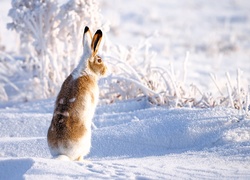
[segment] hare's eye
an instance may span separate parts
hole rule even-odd
[[[97,61],[98,63],[102,63],[102,59],[101,58],[97,58]]]

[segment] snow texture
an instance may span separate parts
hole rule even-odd
[[[125,101],[120,103],[98,107],[94,119],[95,128],[93,131],[91,152],[83,162],[74,162],[55,160],[52,159],[47,146],[46,139],[46,135],[52,116],[54,99],[48,100],[17,104],[7,108],[0,109],[1,118],[0,125],[1,129],[0,136],[0,179],[57,179],[61,178],[68,179],[147,179],[196,178],[194,179],[205,178],[211,179],[218,178],[235,178],[246,179],[250,178],[250,120],[238,120],[238,111],[231,109],[220,108],[208,109],[169,109],[151,106],[147,101]]]

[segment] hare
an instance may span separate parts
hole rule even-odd
[[[47,135],[47,140],[50,151],[53,157],[60,159],[63,159],[80,161],[89,153],[91,146],[91,127],[92,121],[99,96],[98,78],[106,73],[107,68],[100,56],[97,55],[98,50],[102,39],[102,30],[97,30],[93,38],[87,25],[84,30],[83,39],[83,54],[78,65],[63,83],[60,91],[56,99],[53,117]]]

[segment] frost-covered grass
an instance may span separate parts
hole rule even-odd
[[[245,45],[238,45],[239,38],[226,27],[234,28],[234,18],[237,23],[245,23],[247,20],[244,14],[238,14],[237,8],[232,16],[218,14],[214,14],[216,23],[211,15],[200,11],[201,16],[205,21],[209,20],[210,24],[202,22],[200,18],[194,18],[192,13],[188,18],[208,27],[198,34],[191,34],[187,29],[183,32],[178,29],[175,33],[170,32],[171,26],[156,32],[160,27],[154,25],[155,29],[147,32],[139,27],[133,26],[133,21],[150,26],[155,23],[161,25],[164,16],[177,16],[176,22],[171,21],[172,29],[177,27],[184,21],[178,16],[179,10],[171,11],[163,16],[159,16],[143,5],[141,7],[144,11],[148,11],[149,20],[143,19],[143,14],[133,8],[129,11],[121,11],[117,18],[121,18],[123,22],[119,21],[109,24],[108,19],[102,18],[99,8],[103,7],[105,14],[105,7],[108,3],[101,2],[101,6],[95,1],[70,1],[62,3],[55,1],[13,1],[9,14],[13,22],[8,24],[9,28],[17,31],[20,36],[20,52],[22,56],[27,55],[21,59],[22,68],[13,69],[12,75],[19,73],[20,79],[28,80],[21,83],[12,76],[3,74],[1,89],[3,93],[2,99],[6,101],[10,99],[28,101],[32,99],[46,98],[55,96],[63,81],[76,65],[82,50],[81,41],[82,29],[86,23],[93,29],[102,28],[106,33],[106,41],[103,45],[103,58],[109,63],[110,75],[100,82],[102,103],[112,103],[118,100],[145,98],[152,103],[169,107],[200,107],[204,108],[219,106],[237,108],[247,114],[248,106],[248,76],[243,76],[242,71],[236,67],[233,75],[236,81],[232,81],[229,72],[223,76],[223,83],[216,78],[216,74],[213,70],[206,75],[200,76],[197,82],[190,80],[190,76],[202,70],[191,67],[193,54],[197,55],[202,52],[208,56],[204,60],[211,58],[216,52],[220,62],[220,56],[234,53],[239,48],[246,49]],[[119,44],[112,40],[122,28],[126,33],[127,29],[123,27],[123,23],[133,27],[130,32],[141,31],[138,35],[131,38],[131,43],[143,36],[139,43],[128,44],[128,40]],[[205,38],[198,40],[193,40],[208,31],[212,26],[216,26],[218,34],[214,39],[220,41],[219,45],[207,42]],[[165,39],[165,32],[174,36],[178,35],[187,42],[179,43],[180,37],[176,38],[173,42],[164,40],[165,45],[161,40],[156,47],[154,41],[157,34]],[[191,1],[185,5],[190,8],[204,5]],[[3,54],[1,57],[9,67],[12,62]],[[229,25],[219,21],[222,17],[229,18]],[[199,32],[195,25],[189,22],[185,25]],[[203,79],[207,81],[210,76],[208,89],[204,89]],[[239,30],[239,35],[244,35],[244,27]],[[177,59],[177,62],[172,62],[181,54],[182,60]],[[174,5],[166,3],[167,8]],[[169,56],[177,56],[172,58],[169,62]],[[131,36],[123,32],[123,36]],[[129,0],[128,7],[132,4]],[[221,8],[225,8],[223,2]],[[161,3],[156,1],[157,6]],[[189,42],[189,46],[184,45]],[[220,24],[222,29],[218,28]]]

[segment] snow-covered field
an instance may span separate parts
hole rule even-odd
[[[249,179],[250,175],[250,120],[244,120],[238,121],[237,116],[237,111],[228,109],[168,109],[150,106],[146,101],[131,101],[98,107],[94,121],[96,127],[93,132],[92,152],[86,157],[86,162],[77,163],[75,162],[62,162],[58,160],[52,160],[47,147],[46,140],[46,133],[50,123],[53,106],[53,99],[35,102],[15,105],[15,106],[0,110],[1,118],[0,125],[1,129],[0,136],[0,170],[0,179],[48,179],[107,179],[170,179],[174,178],[193,179],[213,179],[217,178],[234,179]]]
[[[243,117],[240,111],[224,107],[217,107],[212,109],[184,108],[171,109],[152,105],[146,100],[129,100],[107,105],[98,105],[94,121],[91,153],[86,157],[84,162],[72,162],[52,160],[46,142],[46,135],[51,120],[55,98],[43,100],[36,100],[24,103],[15,103],[11,102],[1,103],[0,112],[0,179],[250,179],[250,119]],[[230,73],[232,81],[236,83],[236,71],[239,67],[244,73],[242,77],[242,86],[250,85],[250,0],[237,0],[205,1],[201,0],[175,1],[164,1],[160,0],[138,1],[129,0],[125,2],[120,0],[108,1],[103,0],[100,5],[104,20],[110,21],[110,30],[109,35],[111,42],[124,45],[133,45],[150,36],[151,49],[158,53],[157,63],[164,65],[173,63],[177,75],[182,73],[182,65],[187,51],[191,52],[188,62],[187,83],[195,83],[204,90],[212,92],[217,90],[208,73],[216,73],[221,89],[225,84],[225,71]],[[5,0],[0,2],[1,16],[1,44],[12,50],[15,43],[9,39],[15,39],[11,33],[4,29],[8,10],[10,1]],[[153,37],[152,34],[159,34]]]

